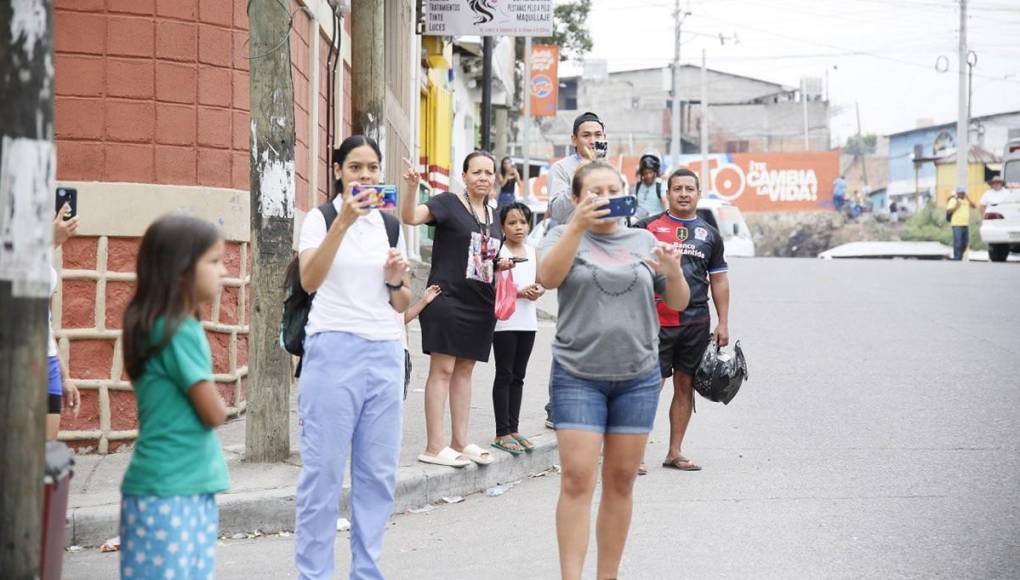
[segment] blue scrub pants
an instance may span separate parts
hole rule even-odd
[[[352,562],[350,579],[383,579],[379,566],[384,533],[393,508],[396,470],[398,465],[402,423],[402,400],[404,373],[403,347],[400,341],[371,341],[345,332],[326,332],[309,336],[305,342],[305,354],[299,386],[300,446],[303,465],[297,486],[296,509],[296,565],[301,579],[328,579],[334,576],[336,528],[346,460],[350,454],[352,483],[350,505]]]

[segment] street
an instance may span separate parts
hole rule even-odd
[[[705,468],[694,474],[661,469],[668,430],[664,396],[647,456],[651,474],[637,481],[633,524],[619,577],[641,579],[711,578],[1020,578],[1020,433],[1020,268],[1010,264],[903,261],[846,261],[756,259],[731,261],[731,335],[743,344],[751,378],[728,408],[699,398],[684,453]],[[551,474],[524,481],[498,498],[479,494],[425,513],[395,516],[388,537],[382,567],[390,578],[430,579],[553,578],[559,576],[553,514],[560,479]],[[222,541],[217,554],[218,578],[293,578],[293,535]],[[65,579],[116,578],[118,555],[89,550],[65,555]],[[349,558],[346,532],[337,537],[337,569],[345,571]],[[476,380],[475,399],[485,406],[490,385]],[[531,378],[544,388],[545,371],[532,361]],[[594,576],[594,534],[586,576]]]

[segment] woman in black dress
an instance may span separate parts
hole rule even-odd
[[[487,204],[496,178],[496,163],[490,152],[476,151],[466,157],[463,165],[464,195],[446,192],[435,195],[425,204],[414,205],[420,175],[410,166],[405,173],[405,191],[401,199],[401,220],[408,225],[428,224],[436,227],[428,285],[439,285],[441,293],[420,316],[423,351],[431,357],[425,392],[427,444],[418,461],[463,468],[472,461],[485,466],[493,461],[492,453],[467,440],[473,369],[477,361],[487,362],[492,342],[495,323],[495,270],[512,267],[510,260],[495,261],[500,242],[495,235],[493,213]],[[443,417],[448,396],[450,404],[452,436],[449,446],[444,445]]]

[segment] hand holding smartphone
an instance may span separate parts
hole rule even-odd
[[[78,216],[77,205],[77,196],[78,192],[76,188],[62,187],[56,188],[55,203],[55,213],[62,213],[62,218],[66,221]]]

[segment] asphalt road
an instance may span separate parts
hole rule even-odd
[[[663,404],[648,455],[652,473],[638,480],[633,523],[620,577],[640,579],[707,578],[1020,578],[1020,288],[1020,269],[1011,264],[892,261],[839,261],[758,259],[733,262],[731,332],[748,354],[751,379],[728,408],[700,400],[684,452],[706,468],[695,474],[654,468],[665,451],[666,418]],[[558,575],[553,514],[559,480],[554,474],[524,482],[500,497],[472,496],[462,503],[442,506],[428,513],[396,516],[389,532],[383,566],[389,578],[441,579],[554,578]],[[217,553],[220,578],[293,578],[292,536],[223,541]],[[65,558],[65,579],[115,578],[117,555],[86,551]],[[344,571],[348,557],[346,534],[338,534],[338,565]]]

